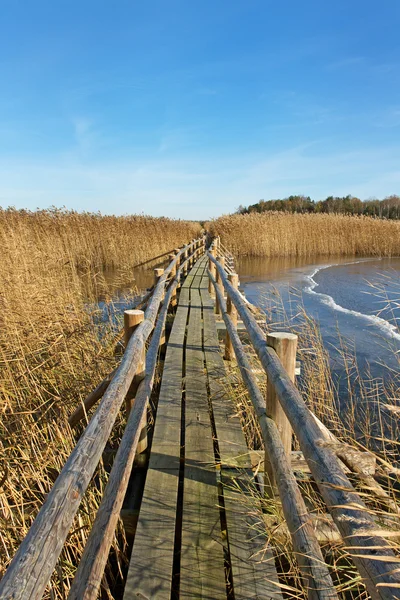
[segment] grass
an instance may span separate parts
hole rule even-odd
[[[0,278],[0,578],[28,530],[76,442],[77,433],[70,430],[66,420],[73,409],[116,365],[115,346],[115,324],[111,320],[102,324],[100,339],[98,328],[96,302],[100,294],[110,306],[113,290],[107,286],[103,273],[103,268],[113,268],[132,279],[134,265],[180,245],[198,235],[201,227],[196,223],[140,216],[112,217],[55,210],[32,212],[3,209],[0,213],[0,244],[2,251]],[[81,506],[45,598],[64,598],[98,505],[107,475],[101,464]],[[124,417],[120,416],[109,444],[116,446],[122,430]],[[120,550],[116,546],[114,555],[122,561]]]
[[[237,255],[277,257],[299,256],[297,257],[339,255],[346,256],[400,256],[400,222],[364,217],[327,214],[296,214],[277,212],[260,214],[236,214],[221,217],[205,224],[205,228],[213,235],[220,235],[223,243],[232,252]]]

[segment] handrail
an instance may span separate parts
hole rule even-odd
[[[327,566],[325,562],[315,533],[314,528],[287,456],[276,423],[266,415],[265,401],[259,389],[236,328],[228,314],[226,304],[222,293],[212,273],[208,271],[221,307],[222,315],[234,349],[240,371],[247,388],[257,416],[259,420],[263,439],[275,472],[278,474],[276,478],[284,514],[292,539],[294,549],[301,573],[305,577],[309,600],[332,600],[338,598]]]
[[[153,257],[147,260],[140,263],[138,263],[131,268],[134,268],[135,269],[155,261],[159,259],[169,255],[170,254],[175,250],[173,249],[171,249],[155,257]]]
[[[120,364],[107,388],[96,411],[68,459],[39,512],[28,533],[22,542],[0,583],[0,599],[5,600],[40,600],[44,592],[62,549],[82,499],[100,459],[119,411],[142,359],[146,342],[154,328],[159,308],[163,299],[167,278],[175,269],[183,254],[191,253],[185,262],[191,260],[204,250],[204,236],[191,242],[177,252],[155,286],[154,291],[145,311],[144,320],[136,329],[128,343]],[[175,277],[178,285],[178,274]]]
[[[116,369],[115,369],[105,377],[92,392],[90,392],[86,398],[79,404],[69,418],[68,421],[71,427],[75,427],[82,419],[84,419],[87,413],[104,394],[116,372]],[[149,301],[154,292],[154,286],[138,303],[132,307],[136,309],[147,307]],[[179,256],[184,255],[192,249],[195,243],[194,241],[187,245],[180,251]],[[181,265],[183,266],[189,263],[190,257]],[[173,260],[169,267],[172,265],[176,264],[176,260]],[[168,270],[167,274],[168,276],[172,270]],[[120,333],[121,337],[123,334],[123,329]],[[169,283],[169,279],[167,279],[167,283]],[[197,243],[200,240],[196,240]]]
[[[400,598],[400,573],[395,571],[400,567],[400,559],[396,557],[385,538],[378,534],[378,527],[365,504],[356,492],[344,472],[336,455],[327,447],[321,444],[322,438],[321,430],[313,418],[301,395],[287,374],[273,349],[267,347],[264,333],[246,307],[239,293],[228,280],[225,271],[213,255],[207,250],[207,256],[216,269],[225,290],[243,321],[252,344],[269,379],[275,389],[282,407],[297,437],[302,451],[327,506],[365,583],[370,596],[374,599],[385,599]]]
[[[104,494],[80,561],[77,571],[68,596],[68,600],[95,600],[99,589],[122,505],[129,482],[129,478],[140,436],[142,419],[152,391],[159,347],[171,298],[180,276],[180,269],[177,274],[165,297],[146,356],[146,374],[138,389],[119,448],[115,457]]]

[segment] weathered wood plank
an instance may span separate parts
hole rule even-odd
[[[239,460],[242,467],[251,469],[251,461],[243,434],[239,416],[235,413],[232,402],[227,396],[224,382],[226,375],[224,363],[219,347],[215,318],[213,312],[213,301],[209,294],[207,289],[202,289],[201,294],[203,309],[204,333],[204,351],[207,368],[210,396],[213,408],[214,419],[216,428],[221,461],[228,466],[237,466]]]
[[[167,347],[151,451],[147,476],[124,594],[124,600],[140,597],[159,600],[169,599],[171,592],[178,489],[180,464],[181,414],[183,354],[184,341],[188,310],[189,289],[182,288],[179,304]]]
[[[277,427],[273,420],[267,417],[265,401],[257,385],[251,370],[250,364],[236,330],[228,314],[225,302],[214,278],[210,276],[219,299],[223,317],[230,335],[240,371],[244,380],[261,426],[266,453],[275,473],[283,510],[292,539],[297,561],[308,588],[308,596],[310,600],[337,600],[337,595],[329,571],[325,563],[307,510],[294,476]]]
[[[131,600],[139,598],[149,600],[169,600],[171,595],[172,571],[175,531],[176,503],[178,484],[179,469],[166,469],[158,470],[149,468],[146,480],[145,491],[142,501],[133,549],[124,594],[124,600]]]
[[[176,285],[175,281],[168,291],[158,318],[156,327],[147,351],[145,367],[145,376],[138,388],[134,403],[129,414],[126,428],[116,455],[98,512],[92,528],[68,596],[68,600],[93,600],[97,597],[122,505],[127,489],[135,455],[140,442],[143,417],[146,412],[153,386],[154,379],[160,342],[162,337],[169,304]]]
[[[190,300],[190,288],[200,266],[196,264],[191,270],[181,288],[178,306],[167,347],[148,471],[124,594],[124,600],[138,597],[164,599],[170,598],[172,584],[177,505],[180,463],[181,443],[182,378],[184,343]]]
[[[251,460],[238,415],[234,415],[234,408],[223,382],[226,375],[224,363],[219,348],[215,318],[213,312],[213,301],[206,286],[201,289],[201,295],[203,307],[204,335],[204,349],[209,383],[210,397],[212,405],[221,464],[221,478],[233,581],[235,600],[247,600],[260,598],[277,599],[282,597],[279,588],[279,584],[272,550],[265,549],[266,541],[264,537],[255,535],[255,521],[246,504],[246,495],[251,494],[252,482]],[[235,466],[243,468],[231,469]],[[254,494],[251,502],[254,502]]]
[[[267,600],[275,600],[282,599],[276,567],[274,554],[267,546],[268,541],[265,530],[254,515],[254,507],[258,503],[251,494],[252,487],[254,495],[254,483],[249,472],[243,469],[232,472],[222,466],[221,478],[227,526],[227,534],[228,540],[235,600],[257,600],[261,598]],[[260,514],[263,514],[259,505]]]
[[[186,352],[185,435],[185,460],[180,583],[180,596],[181,600],[196,599],[226,599],[226,593],[222,539],[214,451],[210,417],[209,412],[202,340],[201,301],[199,291],[192,284],[191,300]]]

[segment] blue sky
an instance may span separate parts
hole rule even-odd
[[[197,0],[97,1],[0,0],[0,205],[32,208],[57,206],[115,214],[142,213],[187,218],[207,218],[234,211],[237,206],[296,193],[308,194],[315,199],[350,193],[365,198],[400,193],[400,1],[351,0],[343,1]]]

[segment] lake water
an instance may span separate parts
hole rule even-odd
[[[343,363],[340,338],[344,339],[349,350],[349,355],[356,354],[360,369],[364,372],[368,369],[373,377],[381,378],[398,377],[400,357],[400,258],[367,259],[335,257],[310,259],[292,258],[267,259],[258,257],[244,257],[236,261],[241,286],[249,300],[267,311],[268,319],[276,323],[275,329],[284,330],[287,324],[281,325],[283,309],[289,324],[296,325],[301,320],[298,315],[303,310],[319,323],[322,338],[331,358],[331,368],[337,380],[343,374]],[[108,315],[121,313],[132,305],[132,295],[126,296],[126,291],[136,285],[142,291],[153,284],[153,269],[136,269],[130,282],[121,282],[121,274],[111,271],[104,273],[113,298],[112,306],[99,297],[99,306],[103,313],[101,320]]]
[[[318,322],[324,343],[330,354],[332,370],[337,379],[344,372],[340,338],[345,338],[347,347],[355,354],[362,373],[369,371],[374,378],[388,380],[398,377],[400,357],[400,258],[367,259],[330,257],[318,259],[277,259],[243,258],[237,263],[241,286],[249,300],[266,310],[268,317],[275,321],[280,321],[284,308],[289,322],[295,325],[300,321],[299,312],[303,306],[307,314]],[[278,326],[282,331],[284,326]]]

